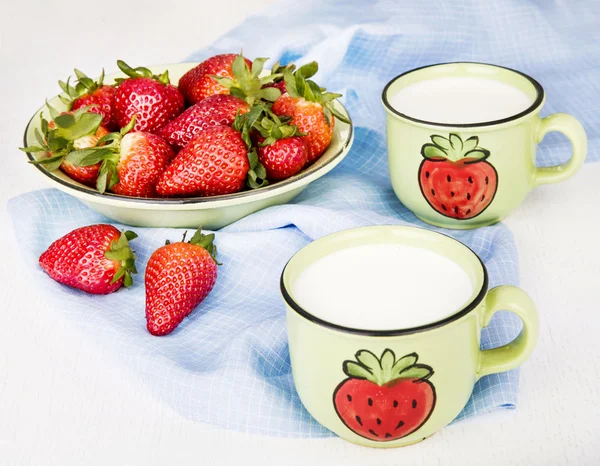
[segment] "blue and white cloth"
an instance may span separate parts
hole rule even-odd
[[[242,49],[247,57],[266,56],[286,62],[320,61],[321,70],[316,79],[330,90],[340,92],[356,126],[356,138],[350,154],[333,172],[310,185],[291,205],[273,207],[240,220],[216,233],[220,260],[219,277],[212,293],[169,337],[151,337],[145,328],[143,273],[150,254],[167,239],[178,240],[184,230],[132,228],[141,236],[132,243],[138,257],[139,274],[133,287],[107,296],[91,296],[55,283],[38,268],[37,259],[53,240],[79,226],[109,221],[72,198],[55,190],[36,191],[10,200],[9,209],[36,287],[46,293],[55,312],[68,317],[118,363],[126,365],[163,401],[188,418],[235,430],[281,436],[315,437],[332,435],[305,411],[294,388],[289,361],[283,302],[279,295],[278,282],[283,265],[297,250],[316,238],[343,229],[372,224],[411,224],[426,227],[396,200],[388,178],[381,90],[387,79],[409,69],[430,63],[459,60],[487,61],[519,69],[539,79],[549,93],[545,112],[571,112],[583,122],[590,138],[590,160],[600,160],[598,145],[600,118],[600,85],[598,36],[600,5],[581,2],[559,5],[543,1],[464,1],[408,2],[328,1],[309,0],[302,2],[285,2],[249,19],[209,48],[188,58],[195,61],[217,53]],[[491,287],[503,284],[518,285],[517,251],[510,231],[501,224],[472,231],[444,231],[468,245],[483,259],[489,271]],[[514,408],[517,400],[518,370],[481,378],[459,419],[499,408]],[[499,312],[481,336],[484,349],[507,343],[518,334],[521,322],[509,313]],[[563,139],[548,137],[538,152],[539,165],[555,164],[568,156],[569,148]]]

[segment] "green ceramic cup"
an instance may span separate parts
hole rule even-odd
[[[389,169],[392,185],[399,200],[424,222],[447,228],[468,229],[492,224],[501,220],[522,202],[531,189],[542,184],[560,182],[574,175],[584,162],[587,150],[587,140],[583,127],[572,115],[557,113],[545,118],[540,118],[540,112],[545,101],[545,94],[541,85],[534,79],[517,71],[489,64],[459,62],[427,66],[404,73],[391,80],[383,90],[382,99],[387,115],[387,134]],[[408,85],[439,77],[475,77],[499,81],[513,86],[525,92],[533,103],[525,111],[500,120],[467,124],[458,124],[420,120],[404,114],[394,108],[390,102],[391,98]],[[540,168],[535,167],[536,148],[546,134],[554,131],[561,132],[570,140],[573,150],[570,160],[562,165]]]
[[[409,445],[425,439],[451,422],[465,406],[478,379],[486,375],[513,369],[522,363],[532,352],[538,335],[538,320],[534,304],[525,292],[514,286],[501,286],[488,290],[488,277],[485,267],[477,255],[463,244],[447,236],[420,228],[397,226],[376,226],[346,230],[314,241],[294,255],[285,267],[281,277],[281,291],[286,304],[290,356],[294,380],[299,396],[309,413],[320,423],[344,439],[354,443],[372,447],[397,447]],[[294,293],[294,284],[302,272],[315,261],[338,250],[364,244],[402,244],[427,249],[448,257],[465,270],[473,285],[473,293],[468,304],[442,320],[415,328],[368,330],[344,327],[320,319],[301,307]],[[498,310],[507,310],[519,316],[524,325],[518,337],[507,345],[484,351],[480,350],[480,334]],[[400,307],[403,299],[399,290],[398,301]],[[375,308],[364,310],[373,314]]]

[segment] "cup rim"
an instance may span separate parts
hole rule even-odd
[[[460,319],[468,314],[476,308],[487,294],[489,282],[487,270],[481,258],[468,246],[456,239],[446,234],[420,227],[399,225],[372,225],[342,230],[322,237],[308,244],[295,253],[288,261],[282,271],[280,279],[280,290],[284,300],[297,314],[311,322],[329,329],[351,334],[374,337],[389,337],[402,336],[420,333],[441,327]],[[348,232],[382,227],[397,229],[408,229],[424,231],[429,234],[438,235],[458,243],[472,254],[478,261],[481,267],[483,278],[480,290],[475,297],[462,308],[454,313],[440,320],[414,327],[400,329],[382,330],[361,329],[339,325],[320,318],[312,314],[300,306],[293,298],[286,288],[284,278],[290,262],[295,258],[300,251],[314,243],[323,239]]]
[[[442,127],[471,128],[476,127],[493,126],[513,121],[521,118],[531,113],[538,108],[544,99],[545,93],[543,88],[539,82],[532,77],[520,71],[511,68],[484,62],[466,61],[455,61],[449,62],[436,63],[415,68],[400,74],[393,78],[387,83],[382,92],[382,100],[384,105],[388,111],[395,115],[413,122],[428,125]],[[459,65],[461,64],[479,65],[503,69],[512,72],[521,76],[528,80],[534,87],[537,93],[537,96],[533,103],[526,109],[516,114],[504,118],[482,122],[466,123],[458,123],[436,122],[415,118],[401,112],[394,108],[390,103],[387,97],[388,90],[396,81],[411,73],[425,69],[446,65]]]

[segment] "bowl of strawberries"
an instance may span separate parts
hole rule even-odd
[[[23,150],[31,163],[57,188],[71,195],[108,218],[129,225],[152,227],[202,227],[216,229],[264,208],[289,202],[309,184],[327,173],[343,160],[353,143],[353,129],[349,115],[338,99],[341,95],[328,92],[311,79],[319,69],[315,61],[302,66],[276,64],[269,70],[264,69],[266,58],[258,58],[251,62],[240,54],[214,55],[203,62],[132,68],[121,60],[117,63],[121,72],[94,80],[75,69],[75,81],[59,81],[62,92],[35,113],[25,130]]]

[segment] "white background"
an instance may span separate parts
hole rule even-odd
[[[182,464],[349,465],[496,465],[600,465],[600,339],[598,293],[600,282],[599,210],[600,204],[600,164],[587,165],[576,178],[562,184],[538,188],[506,223],[514,233],[520,254],[522,285],[537,303],[541,317],[541,339],[531,359],[523,365],[518,410],[497,412],[452,425],[421,444],[402,449],[376,450],[351,445],[337,438],[308,440],[282,439],[234,433],[184,419],[165,404],[153,398],[141,384],[90,343],[38,297],[28,280],[5,206],[9,197],[47,185],[35,170],[25,163],[25,156],[17,150],[26,121],[45,98],[57,94],[56,80],[66,78],[75,66],[94,76],[102,66],[114,72],[116,58],[123,58],[133,65],[175,62],[206,45],[271,0],[151,1],[130,3],[126,1],[35,1],[0,0],[0,315],[0,465],[129,465]]]

